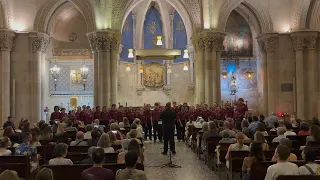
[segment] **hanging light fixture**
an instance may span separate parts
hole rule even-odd
[[[190,58],[189,57],[188,50],[186,49],[185,48],[183,58],[186,59]]]
[[[85,61],[84,64],[82,68],[80,68],[81,78],[82,78],[84,90],[86,90],[86,84],[89,73],[89,70],[86,66]]]
[[[130,72],[131,70],[129,62],[126,66],[126,72]]]
[[[227,78],[228,74],[226,63],[225,61],[226,61],[224,58],[223,62],[223,66],[221,72],[222,78],[225,80]]]
[[[184,65],[183,69],[184,71],[188,71],[189,70],[188,67],[188,63],[185,62]]]
[[[246,76],[248,79],[252,79],[254,72],[251,67],[250,59],[249,57],[248,68],[246,72],[245,71]]]
[[[128,49],[129,53],[128,54],[128,58],[134,58],[133,51],[133,49]]]
[[[167,73],[171,73],[172,72],[171,65],[168,65],[167,68]]]
[[[52,68],[50,68],[51,75],[55,83],[54,86],[56,91],[57,85],[58,76],[60,75],[60,68],[58,67],[56,61],[55,64]]]
[[[157,41],[156,45],[158,46],[162,46],[163,45],[162,40],[162,36],[157,36]]]
[[[143,66],[140,66],[139,69],[139,73],[142,74],[143,72]]]

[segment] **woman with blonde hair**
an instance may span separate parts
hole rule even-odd
[[[0,180],[20,180],[16,171],[8,170],[3,171],[0,175]]]
[[[113,153],[115,152],[113,147],[111,147],[111,144],[109,135],[107,133],[103,133],[105,134],[102,134],[97,144],[98,147],[103,148],[105,153]]]
[[[265,137],[263,133],[259,131],[257,131],[254,136],[254,142],[260,143],[262,147],[262,150],[265,151],[269,150],[269,146],[266,142]]]
[[[115,134],[111,131],[107,132],[108,136],[109,134],[110,140],[111,145],[121,145],[122,141],[121,141],[117,139]]]
[[[37,174],[37,175],[35,180],[54,180],[53,175],[53,171],[51,169],[47,168],[42,168]]]
[[[249,147],[243,143],[244,138],[244,134],[242,132],[238,132],[236,135],[236,142],[235,144],[231,144],[228,149],[228,151],[225,157],[226,160],[229,160],[230,156],[230,152],[233,151],[249,151]]]
[[[63,123],[58,123],[58,126],[57,131],[55,135],[58,136],[63,136],[65,132],[64,126]]]
[[[11,150],[6,149],[10,146],[11,146],[11,142],[9,138],[7,137],[3,137],[1,141],[0,142],[0,156],[8,156],[12,154]]]

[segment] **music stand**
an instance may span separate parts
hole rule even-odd
[[[183,168],[181,166],[173,164],[172,161],[172,153],[170,149],[169,151],[169,155],[170,159],[169,163],[167,163],[161,166],[161,168],[167,167],[172,168]]]

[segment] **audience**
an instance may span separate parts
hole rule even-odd
[[[234,143],[235,142],[234,139],[233,139],[229,137],[229,134],[226,130],[223,134],[222,139],[218,142],[221,143]]]
[[[287,130],[283,127],[278,127],[277,130],[277,134],[278,136],[271,141],[274,142],[280,142],[281,139],[286,138],[284,135],[284,134],[286,131]]]
[[[226,132],[230,135],[228,136],[232,138],[236,136],[236,133],[233,131],[229,129],[229,122],[225,121],[223,125],[224,130],[219,133],[219,136],[223,137],[224,136],[224,132]]]
[[[128,148],[128,152],[134,152],[138,154],[138,163],[144,163],[144,156],[143,149],[141,149],[141,148],[137,141],[133,140],[132,139],[129,143]]]
[[[279,118],[277,117],[276,113],[272,113],[269,117],[266,118],[266,121],[265,121],[268,127],[273,128],[275,127],[274,124],[279,122]]]
[[[231,144],[229,147],[226,155],[225,158],[227,161],[227,167],[229,167],[229,163],[228,161],[230,156],[230,152],[233,151],[249,151],[249,147],[248,146],[243,144],[243,142],[244,136],[242,132],[238,132],[236,135],[236,142],[235,144]]]
[[[244,138],[243,142],[246,143],[251,143],[252,141],[251,137],[250,139],[249,137],[250,133],[248,128],[244,127],[246,128],[242,128],[242,133],[244,134]]]
[[[115,145],[121,145],[122,141],[117,139],[115,134],[111,131],[110,131],[106,134],[108,134],[110,138],[110,142],[112,146]]]
[[[65,133],[64,124],[59,122],[58,125],[57,130],[55,134],[55,136],[63,136]]]
[[[122,149],[120,153],[118,155],[117,160],[117,164],[124,164],[125,162],[125,155],[128,151],[128,148],[131,140],[129,139],[124,139],[122,142]]]
[[[315,161],[317,158],[317,154],[312,147],[307,147],[309,146],[305,147],[301,155],[302,155],[303,160],[305,161],[305,165],[299,167],[299,174],[302,175],[313,175],[317,174],[318,168],[320,168],[320,167]]]
[[[302,122],[300,125],[300,132],[299,130],[298,135],[310,135],[309,124],[306,122]]]
[[[216,125],[213,121],[210,121],[208,124],[208,131],[203,133],[205,134],[202,135],[202,141],[201,146],[202,144],[202,149],[203,151],[206,150],[206,142],[207,138],[215,137],[219,137],[218,131]]]
[[[35,180],[54,180],[53,175],[53,173],[51,169],[47,168],[43,168],[37,173],[36,178]]]
[[[94,176],[94,180],[115,180],[113,172],[109,169],[103,168],[103,166],[105,159],[105,150],[99,147],[94,150],[92,155],[92,159],[94,163],[93,167],[87,169],[83,171],[81,175],[81,179],[83,180],[86,175],[89,174],[93,175]],[[102,137],[108,134],[104,134],[100,137]]]
[[[265,179],[266,180],[276,180],[278,176],[283,175],[299,175],[298,166],[295,164],[287,161],[287,160],[290,155],[290,150],[287,146],[283,145],[278,145],[275,156],[276,158],[277,163],[268,167],[267,172]]]
[[[8,137],[12,143],[12,145],[19,142],[19,138],[14,134],[14,129],[10,126],[9,126],[5,128],[3,133],[3,137]]]
[[[6,119],[8,120],[3,124],[3,127],[4,129],[10,126],[14,129],[15,129],[15,126],[12,120],[14,119],[10,116]]]
[[[97,144],[99,140],[99,135],[100,135],[98,131],[97,130],[93,130],[91,133],[91,138],[87,140],[88,147],[89,146],[97,146]]]
[[[50,126],[47,125],[49,124],[44,124],[41,126],[43,126],[43,130],[41,135],[39,136],[39,140],[51,140],[53,136],[52,134],[52,130]],[[42,127],[40,128],[42,129]]]
[[[88,146],[87,142],[82,140],[84,139],[84,133],[82,131],[78,131],[80,132],[77,132],[75,141],[72,141],[70,144],[70,146]]]
[[[265,161],[265,158],[263,153],[262,144],[257,142],[252,142],[250,146],[250,150],[249,157],[245,157],[243,161],[242,170],[244,172],[243,176],[243,180],[248,180],[250,179],[250,175],[251,165],[255,162],[261,162]],[[261,134],[263,133],[257,132],[255,133],[259,133]]]
[[[36,132],[32,132],[32,141],[31,143],[35,148],[42,145],[41,144],[39,141],[39,134]]]
[[[11,146],[11,142],[9,138],[7,137],[3,137],[0,142],[0,156],[8,156],[12,154],[11,150],[7,149],[7,148]]]
[[[128,133],[129,137],[127,138],[132,139],[136,140],[139,144],[142,144],[142,141],[141,140],[137,138],[138,133],[136,129],[133,129]]]
[[[66,159],[66,158],[68,151],[68,145],[64,143],[60,143],[56,145],[55,144],[54,151],[56,158],[49,160],[49,165],[72,165],[73,163],[70,159]]]
[[[264,136],[268,136],[268,132],[266,131],[265,126],[263,123],[259,122],[257,125],[256,132],[261,132]]]
[[[89,125],[87,125],[85,129],[86,131],[85,135],[84,133],[84,138],[85,140],[90,139],[92,138],[91,133],[93,131],[93,127],[90,123]]]
[[[256,132],[254,136],[254,141],[255,143],[259,143],[262,147],[263,151],[265,151],[269,150],[269,146],[266,141],[265,138],[265,136],[260,132]]]
[[[121,169],[117,171],[116,176],[116,180],[130,180],[128,179],[137,180],[147,180],[146,174],[143,171],[135,169],[135,167],[137,163],[138,158],[138,154],[137,153],[132,151],[133,152],[130,152],[126,153],[125,158],[126,169]]]
[[[293,127],[291,123],[285,123],[286,131],[284,134],[285,138],[287,136],[293,136],[297,134],[294,132],[293,131]]]
[[[306,145],[308,145],[308,142],[313,141],[320,141],[320,127],[316,125],[312,125],[310,129],[310,134],[311,135],[307,136],[306,141]]]
[[[279,145],[283,145],[287,146],[291,151],[292,147],[292,141],[286,138],[284,138],[280,140]],[[287,157],[287,161],[297,161],[297,156],[295,154],[291,153],[290,152],[288,159]],[[272,159],[272,161],[276,161],[276,153],[275,153]]]
[[[0,180],[20,180],[20,179],[16,171],[8,170],[4,170],[0,175]]]
[[[257,116],[253,116],[252,118],[253,120],[252,124],[251,122],[248,128],[250,132],[250,133],[254,134],[257,128],[259,123],[260,123]]]
[[[113,148],[114,147],[111,147],[110,137],[109,136],[107,133],[103,133],[105,134],[102,134],[97,144],[98,147],[103,149],[105,153],[113,153],[115,152]]]
[[[93,146],[89,148],[88,151],[89,158],[87,158],[81,161],[81,164],[93,164],[92,155],[96,148],[97,147]]]

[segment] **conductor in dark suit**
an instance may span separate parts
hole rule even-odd
[[[171,107],[171,103],[169,101],[166,105],[165,110],[161,113],[160,118],[162,120],[164,144],[164,152],[161,153],[165,155],[166,155],[168,151],[168,143],[170,143],[170,149],[173,154],[176,154],[175,147],[174,136],[175,124],[176,114]]]

